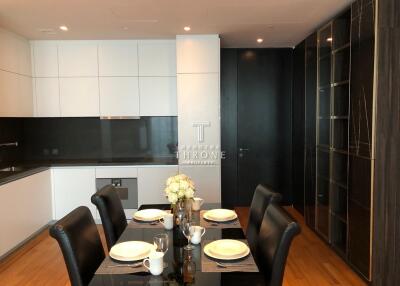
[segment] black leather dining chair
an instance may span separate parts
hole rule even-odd
[[[259,184],[255,190],[250,208],[247,230],[246,231],[246,236],[251,252],[254,253],[256,252],[257,241],[262,220],[266,209],[269,204],[273,202],[277,203],[281,201],[282,196],[278,193],[272,191],[271,188],[265,185]]]
[[[98,231],[90,210],[86,207],[81,206],[77,208],[50,227],[49,231],[51,236],[56,239],[61,249],[68,272],[70,280],[72,286],[84,286],[89,284],[95,273],[95,272],[105,257],[104,251]]]
[[[105,234],[108,251],[116,243],[122,233],[125,229],[127,225],[127,221],[120,198],[113,185],[107,185],[94,194],[91,198],[92,203],[96,206],[99,212],[103,226]]]
[[[260,270],[264,275],[268,286],[281,286],[282,284],[286,261],[293,238],[300,233],[300,227],[298,224],[285,210],[275,203],[271,203],[266,209],[260,229],[259,237],[257,245],[256,261]]]

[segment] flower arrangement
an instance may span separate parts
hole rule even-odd
[[[166,182],[166,187],[164,191],[166,196],[168,200],[171,204],[175,204],[179,201],[181,201],[185,199],[189,199],[193,198],[195,190],[195,187],[193,181],[186,175],[182,174],[178,174],[178,175],[168,178]]]

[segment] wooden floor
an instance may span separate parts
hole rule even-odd
[[[302,218],[293,208],[287,207],[288,211],[298,220],[302,228],[301,234],[295,238],[290,251],[285,272],[284,283],[285,286],[299,286],[308,285],[312,286],[339,285],[351,286],[366,285],[338,256],[307,227],[306,227]],[[10,256],[0,263],[0,285],[5,285],[9,286],[18,285],[62,286],[66,285],[70,285],[67,273],[61,253],[55,240],[51,238],[46,230]],[[247,220],[248,208],[237,208],[240,220],[245,230],[247,225]],[[101,234],[104,246],[104,234],[101,226],[98,227]]]

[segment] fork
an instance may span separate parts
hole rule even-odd
[[[250,266],[254,264],[250,263],[225,263],[215,262],[217,266],[223,268],[233,267],[237,266],[235,267]]]
[[[141,266],[142,264],[142,262],[136,262],[138,263],[128,264],[120,264],[112,265],[108,265],[107,268],[125,267],[136,268]]]

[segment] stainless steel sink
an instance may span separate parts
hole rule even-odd
[[[0,172],[19,172],[24,170],[24,168],[22,167],[11,166],[4,168],[0,169]]]

